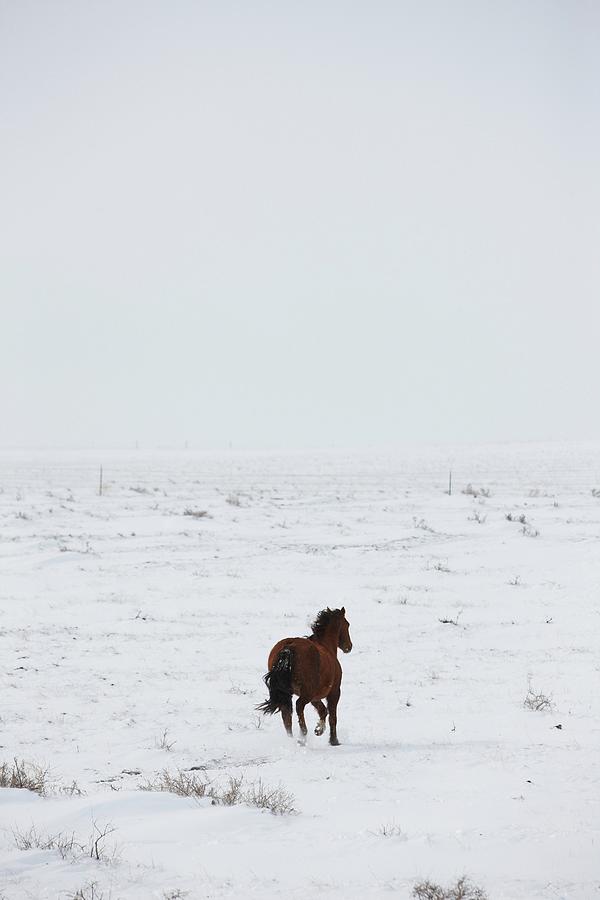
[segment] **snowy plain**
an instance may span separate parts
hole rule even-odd
[[[69,900],[77,896],[99,900],[225,897],[410,898],[414,883],[425,878],[447,885],[465,872],[495,900],[592,900],[600,895],[600,495],[600,444],[510,444],[472,447],[416,447],[387,452],[213,453],[185,452],[0,452],[0,763],[16,757],[48,767],[57,787],[76,781],[83,795],[56,792],[45,798],[20,789],[0,789],[0,899]],[[270,646],[282,636],[306,634],[320,608],[346,605],[354,650],[341,658],[344,674],[338,720],[339,748],[312,734],[317,716],[308,708],[309,739],[305,747],[286,738],[280,718],[262,719],[253,709],[266,696],[262,679]],[[295,814],[278,816],[247,805],[223,806],[138,788],[164,771],[192,769],[217,786],[238,775],[293,793]],[[95,825],[115,828],[105,841],[102,860],[15,845],[15,832],[64,833],[88,843]],[[552,708],[537,712],[523,706],[529,686],[551,698]],[[490,495],[462,493],[468,484]],[[453,470],[453,495],[447,493],[449,467]],[[100,464],[103,468],[104,494],[98,494]]]

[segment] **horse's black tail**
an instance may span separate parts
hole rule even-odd
[[[293,656],[291,648],[287,647],[280,651],[272,667],[263,679],[269,691],[269,698],[255,708],[265,714],[273,714],[278,711],[291,710],[292,706],[292,662]]]

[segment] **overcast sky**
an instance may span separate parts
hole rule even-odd
[[[360,445],[410,441],[600,438],[600,291],[600,3],[574,0],[449,2],[185,0],[0,1],[0,446],[155,446],[239,447]]]

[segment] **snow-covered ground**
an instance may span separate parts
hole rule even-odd
[[[44,799],[24,790],[0,789],[0,898],[82,898],[245,897],[410,897],[414,883],[427,877],[446,885],[465,872],[494,899],[600,898],[600,495],[600,445],[537,445],[416,448],[387,453],[209,454],[189,452],[73,453],[0,453],[0,651],[1,667],[0,763],[17,757],[49,767],[56,785],[77,783],[84,795],[57,793]],[[305,634],[319,609],[345,604],[355,650],[341,659],[344,671],[336,748],[311,733],[317,716],[308,708],[309,738],[306,747],[286,738],[280,718],[260,719],[253,709],[266,695],[261,679],[270,647],[280,637]],[[216,786],[235,776],[292,792],[296,814],[279,816],[245,805],[227,807],[138,788],[163,770],[188,770],[193,766]],[[101,862],[81,853],[17,849],[14,836],[35,825],[38,835],[72,834],[86,847],[95,826],[115,828],[102,844]],[[523,705],[529,687],[552,698],[553,709],[535,712]],[[461,493],[467,484],[490,490],[489,498]],[[453,466],[453,496],[446,494],[449,466]],[[99,464],[103,465],[104,493],[98,496]],[[210,513],[202,518],[184,514],[185,509]]]

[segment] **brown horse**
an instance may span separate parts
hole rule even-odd
[[[332,610],[328,608],[319,612],[312,626],[312,635],[308,637],[284,638],[273,647],[268,658],[268,672],[263,678],[269,690],[269,698],[256,708],[266,714],[281,712],[286,732],[292,737],[292,695],[298,695],[296,710],[303,741],[307,733],[304,711],[306,704],[311,703],[320,715],[314,734],[319,735],[324,733],[326,717],[329,713],[330,745],[339,745],[336,732],[337,720],[337,706],[339,701],[342,670],[337,657],[337,648],[348,654],[352,649],[348,622],[345,617],[345,608]],[[327,697],[327,707],[321,701]]]

